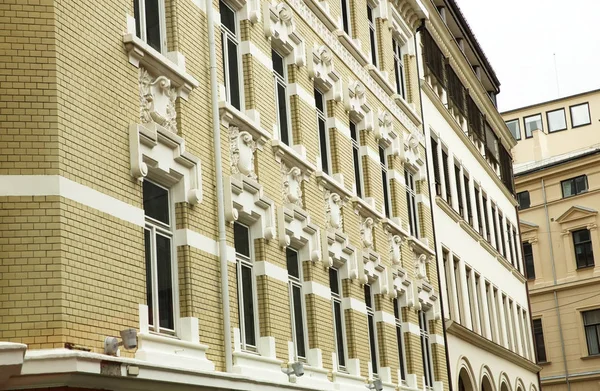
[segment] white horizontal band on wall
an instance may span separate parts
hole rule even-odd
[[[255,276],[265,275],[274,279],[282,282],[288,284],[288,274],[287,270],[281,267],[266,261],[256,261],[254,264],[254,268]]]

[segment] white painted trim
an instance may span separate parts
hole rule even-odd
[[[145,226],[144,210],[134,206],[91,188],[58,175],[0,175],[0,196],[60,196],[105,213],[117,218],[127,221],[138,226]]]
[[[373,160],[378,164],[379,164],[379,156],[378,152],[368,146],[364,145],[359,147],[360,156],[367,156]]]
[[[316,104],[314,96],[309,93],[309,92],[302,88],[300,84],[296,83],[290,83],[287,88],[288,96],[298,95],[300,99],[307,103],[312,107],[315,107]]]
[[[407,322],[403,322],[402,325],[402,329],[404,332],[408,332],[414,335],[419,336],[420,336],[420,330],[419,325],[413,323]]]
[[[254,58],[260,63],[264,65],[268,70],[272,71],[273,69],[272,59],[250,41],[241,41],[239,45],[240,54],[243,56],[245,54],[250,54]]]
[[[342,307],[344,310],[351,309],[355,310],[366,315],[367,315],[366,304],[354,298],[343,298],[342,301]]]
[[[344,123],[337,118],[335,117],[330,117],[326,119],[326,125],[327,129],[336,128],[338,132],[350,140],[351,138],[350,132],[349,125]]]
[[[445,343],[443,335],[435,334],[430,334],[430,342],[433,344],[437,344],[443,346],[445,346]]]
[[[174,238],[174,242],[176,246],[182,246],[189,245],[189,246],[206,252],[217,257],[218,253],[218,242],[197,232],[187,229],[179,229],[175,231]],[[235,252],[235,248],[227,245],[227,260],[230,262],[236,262]]]
[[[378,322],[383,322],[387,324],[394,325],[396,324],[394,315],[386,312],[384,311],[375,311],[374,316],[375,321]]]
[[[265,261],[257,261],[254,265],[255,276],[265,275],[287,284],[288,282],[288,274],[287,270],[281,267],[269,262]]]
[[[314,281],[303,281],[303,291],[305,295],[312,294],[323,298],[327,300],[331,300],[331,291],[329,287],[325,286]]]
[[[405,178],[404,174],[397,170],[393,169],[388,169],[388,178],[391,182],[392,178],[394,180],[404,188],[406,187]]]
[[[428,208],[430,204],[429,202],[429,198],[423,194],[418,193],[418,194],[415,195],[416,202],[419,203],[425,204]]]

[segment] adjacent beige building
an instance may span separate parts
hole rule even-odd
[[[583,391],[600,389],[600,294],[598,289],[600,282],[600,238],[598,230],[600,203],[600,91],[596,90],[502,113],[518,143],[513,151],[516,188],[520,205],[519,214],[526,274],[527,273],[533,321],[533,331],[538,364],[543,368],[540,373],[543,390],[557,391],[562,390]]]
[[[112,390],[327,390],[364,391],[366,386],[388,390],[448,390],[449,384],[431,211],[417,61],[421,38],[418,29],[431,12],[418,0],[214,0],[103,0],[94,2],[61,0],[9,0],[0,5],[0,342],[0,389],[98,388]],[[122,330],[137,332],[114,356]]]

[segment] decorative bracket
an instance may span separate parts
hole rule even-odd
[[[271,39],[272,45],[276,48],[281,51],[283,55],[291,56],[290,61],[298,66],[303,66],[305,63],[305,53],[304,40],[297,34],[292,12],[288,5],[284,3],[273,3],[267,2],[263,4],[263,12],[265,16],[264,25],[264,32],[266,37]]]
[[[342,100],[342,80],[340,75],[334,70],[333,63],[333,56],[331,51],[325,45],[315,46],[312,51],[312,55],[307,64],[309,77],[314,80],[316,85],[322,89],[325,93],[325,97],[328,101],[332,99],[338,102]]]

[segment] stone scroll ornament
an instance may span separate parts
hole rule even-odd
[[[301,184],[303,177],[301,170],[297,167],[288,168],[285,164],[282,164],[283,184],[283,200],[285,204],[293,204],[302,207],[302,195]]]
[[[257,148],[257,146],[250,133],[246,131],[239,131],[239,128],[235,126],[230,126],[230,132],[231,174],[239,174],[256,180],[257,178],[254,168],[254,154]]]
[[[364,218],[361,228],[361,236],[363,247],[367,249],[372,248],[373,244],[373,232],[374,222],[371,217]]]
[[[329,191],[325,191],[326,213],[326,218],[327,228],[330,229],[337,230],[341,228],[343,220],[342,218],[341,211],[343,204],[342,198],[336,193],[332,193]]]
[[[140,119],[142,123],[155,123],[176,134],[177,132],[175,101],[177,96],[176,89],[171,87],[171,81],[162,75],[154,79],[145,68],[140,68],[139,84],[140,112]]]
[[[393,235],[390,239],[390,260],[391,258],[393,264],[396,265],[400,265],[401,263],[401,251],[402,241],[401,237],[397,235]]]

